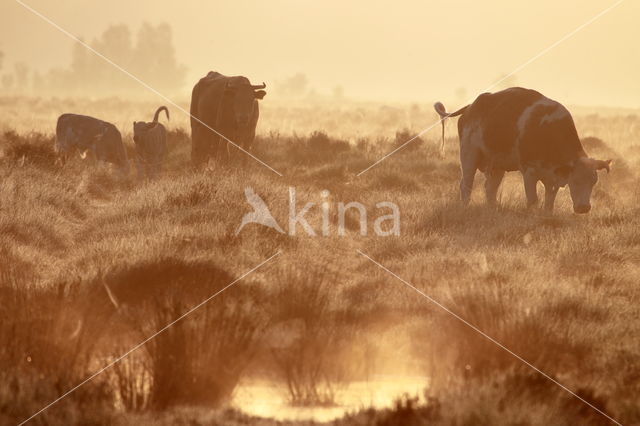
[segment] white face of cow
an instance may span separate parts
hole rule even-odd
[[[579,158],[572,166],[568,166],[559,171],[561,175],[564,173],[565,178],[570,190],[570,193],[573,203],[574,212],[579,214],[588,213],[591,208],[590,199],[593,188],[598,180],[597,171],[603,169],[609,171],[611,160],[606,161],[589,158]]]

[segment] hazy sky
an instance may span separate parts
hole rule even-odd
[[[346,95],[360,98],[424,102],[455,99],[458,88],[465,87],[469,98],[473,96],[612,4],[614,0],[544,0],[530,1],[498,0],[379,1],[373,0],[276,0],[176,1],[140,0],[134,1],[24,0],[73,34],[89,39],[101,34],[109,24],[127,23],[136,31],[142,21],[167,22],[172,25],[179,60],[189,68],[189,82],[211,70],[228,74],[244,74],[256,82],[266,81],[272,91],[276,81],[299,72],[307,74],[311,85],[329,93],[334,86],[341,85]],[[537,89],[557,100],[571,104],[640,107],[640,0],[628,0],[517,74],[516,84]],[[69,63],[72,41],[12,0],[2,0],[0,7],[0,50],[5,52],[5,67],[16,61],[24,61],[42,71]]]

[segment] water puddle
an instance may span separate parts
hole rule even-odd
[[[377,376],[371,380],[351,383],[337,394],[338,405],[327,407],[297,407],[288,405],[285,387],[266,381],[248,381],[240,385],[236,390],[232,405],[248,414],[252,415],[280,420],[312,420],[320,422],[327,422],[343,416],[346,412],[353,412],[370,407],[377,408],[384,408],[391,407],[396,399],[406,394],[412,397],[418,396],[422,402],[424,391],[428,383],[428,378],[419,376]]]

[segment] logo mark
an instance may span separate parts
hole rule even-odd
[[[274,218],[265,202],[250,186],[245,189],[245,195],[248,203],[253,207],[254,211],[244,215],[241,224],[236,231],[234,235],[238,235],[245,225],[251,223],[255,223],[263,225],[276,230],[281,233],[286,233],[280,226]]]
[[[296,190],[293,186],[289,188],[289,203],[288,232],[283,229],[274,218],[264,200],[250,187],[245,187],[245,195],[248,203],[254,210],[244,215],[240,225],[235,231],[235,235],[239,234],[246,225],[253,223],[259,224],[274,229],[280,233],[295,236],[298,224],[310,236],[318,236],[318,228],[312,227],[305,216],[309,213],[316,218],[319,214],[310,212],[316,204],[315,202],[306,202],[299,210],[296,201]],[[322,200],[320,204],[320,212],[321,226],[319,232],[322,236],[329,236],[331,231],[331,218],[332,205],[337,205],[337,232],[339,236],[345,236],[347,227],[356,227],[356,222],[354,215],[358,216],[357,223],[360,235],[366,236],[369,229],[367,220],[368,214],[365,205],[358,202],[345,203],[341,202],[336,203],[331,200],[331,194],[326,189],[320,192]],[[388,209],[390,213],[381,215],[374,220],[373,229],[377,236],[400,236],[400,212],[398,206],[391,202],[379,202],[375,205],[377,209]],[[349,218],[350,225],[346,224],[349,211],[353,214]]]

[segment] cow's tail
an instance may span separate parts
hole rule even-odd
[[[436,102],[433,107],[440,117],[440,121],[442,126],[442,139],[441,146],[442,154],[444,157],[445,141],[445,122],[446,118],[453,117],[461,115],[466,111],[469,106],[468,105],[452,113],[447,113],[444,105],[440,102]]]
[[[160,112],[164,110],[166,114],[167,120],[170,120],[169,112],[166,106],[160,106],[156,111],[154,115],[153,122],[153,123],[157,123],[158,121],[159,116]]]

